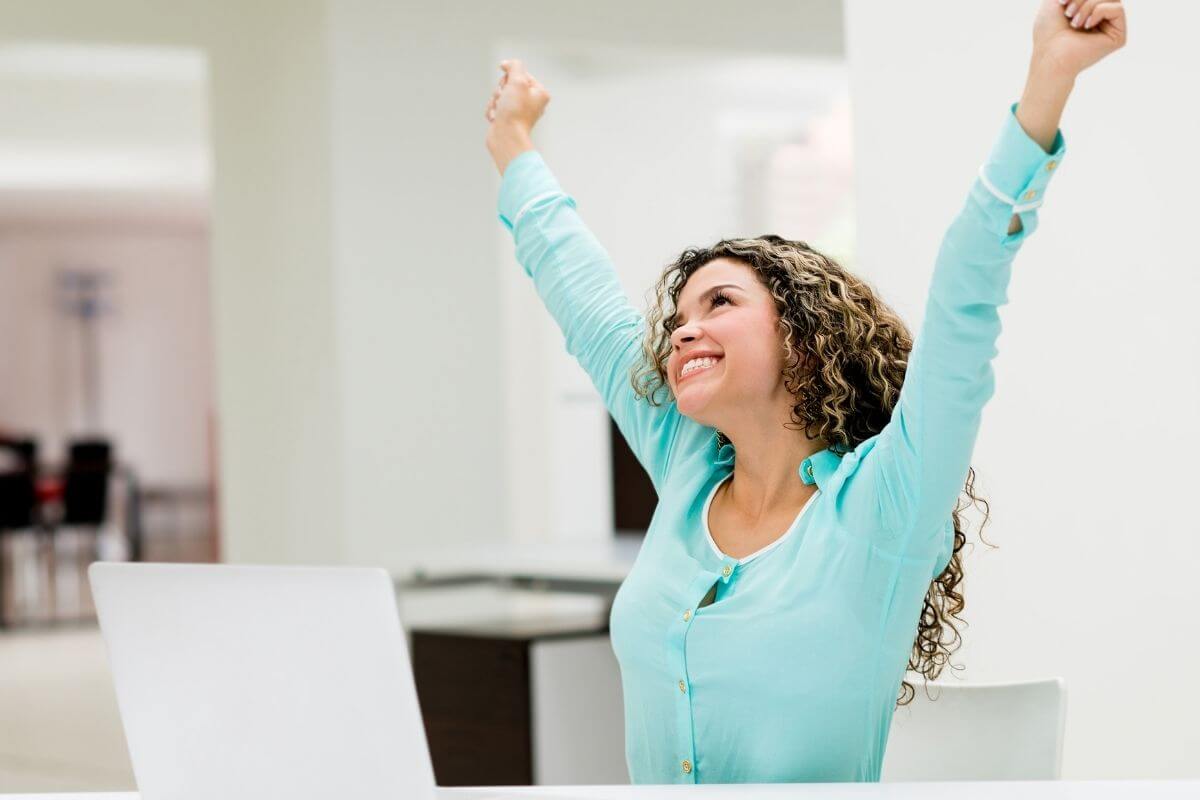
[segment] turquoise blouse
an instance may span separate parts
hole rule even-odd
[[[949,561],[953,542],[952,510],[965,482],[983,408],[995,389],[992,364],[1014,256],[1035,227],[1045,188],[1066,149],[1060,129],[1048,154],[1016,122],[1014,102],[938,252],[921,330],[917,334],[899,401],[886,428],[844,455],[831,448],[811,455],[799,468],[799,478],[817,490],[782,537],[746,558],[731,557],[718,550],[707,529],[707,509],[715,489],[736,467],[733,445],[716,446],[715,431],[680,414],[673,400],[657,407],[637,398],[630,385],[630,369],[638,359],[646,322],[622,292],[612,262],[536,150],[524,151],[510,162],[501,179],[498,216],[513,236],[517,259],[565,336],[566,349],[585,369],[660,497],[640,552],[613,600],[609,626],[623,686],[626,759],[632,783],[689,783],[878,781],[895,705],[911,652],[926,591]],[[1023,228],[1007,234],[1012,215],[1019,215]],[[715,600],[700,604],[715,584]]]

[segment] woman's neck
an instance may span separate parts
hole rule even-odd
[[[807,439],[802,431],[786,428],[781,430],[775,426],[764,425],[746,427],[732,432],[721,430],[732,441],[736,454],[734,474],[728,483],[725,499],[750,519],[769,515],[773,510],[793,507],[797,501],[810,495],[813,490],[800,479],[799,470],[804,461],[810,456],[827,448],[828,444],[820,437],[813,440]]]

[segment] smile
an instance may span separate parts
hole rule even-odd
[[[679,380],[680,383],[694,376],[708,371],[715,367],[722,359],[719,357],[703,357],[705,358],[696,359],[689,361],[681,372]]]

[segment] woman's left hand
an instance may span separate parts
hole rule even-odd
[[[1123,4],[1118,0],[1044,0],[1035,22],[1033,36],[1033,61],[1050,64],[1072,78],[1125,44],[1127,26]]]

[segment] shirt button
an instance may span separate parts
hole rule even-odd
[[[690,609],[685,611],[683,615],[683,620],[686,621],[690,620],[691,613]]]
[[[813,468],[811,464],[808,464],[805,469],[806,473],[809,477],[813,477]]]
[[[728,577],[731,575],[732,569],[728,564],[723,569],[722,573],[724,577]]]
[[[1057,166],[1057,162],[1051,159],[1046,165],[1046,171],[1052,171]]]
[[[686,688],[684,680],[680,680],[678,684],[679,688],[681,692],[686,694]]]
[[[682,763],[682,766],[684,773],[690,773],[692,769],[692,765],[691,765],[690,761],[685,759]]]
[[[1031,189],[1025,193],[1024,198],[1025,200],[1029,200],[1033,199],[1036,195],[1036,191]]]

